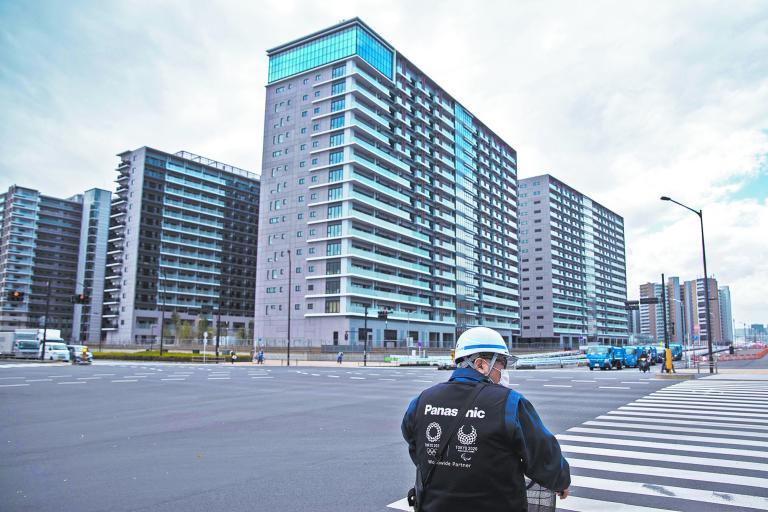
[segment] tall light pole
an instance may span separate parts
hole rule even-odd
[[[287,333],[287,366],[290,366],[290,359],[291,337],[291,312],[292,306],[291,302],[292,272],[292,268],[291,251],[290,248],[287,252],[288,256],[288,292]]]
[[[164,329],[165,312],[166,306],[166,276],[165,272],[161,269],[159,269],[158,274],[158,278],[162,277],[163,281],[163,287],[161,316],[160,339],[160,357],[164,356],[163,355]]]
[[[698,215],[700,222],[704,279],[705,301],[706,321],[707,333],[708,353],[709,367],[710,373],[714,373],[714,367],[712,343],[712,338],[713,332],[711,328],[711,322],[708,278],[706,258],[705,244],[703,222],[703,211],[693,209],[685,205],[666,196],[659,198],[663,201],[670,201]]]

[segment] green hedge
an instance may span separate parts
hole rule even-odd
[[[128,360],[141,361],[161,361],[190,362],[194,358],[202,358],[203,354],[197,354],[182,352],[165,352],[161,358],[159,350],[154,351],[132,352],[92,352],[94,359]],[[250,361],[250,354],[238,354],[237,362]],[[229,361],[229,355],[220,350],[220,360]],[[213,353],[207,353],[205,358],[213,360],[215,357]]]

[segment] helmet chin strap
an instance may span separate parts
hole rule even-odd
[[[488,378],[491,379],[490,375],[494,368],[498,355],[499,354],[495,353],[494,354],[490,362],[490,366],[487,374],[483,374]],[[476,365],[476,359],[472,362],[472,366],[475,370],[479,371],[479,370]]]

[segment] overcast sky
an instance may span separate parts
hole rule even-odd
[[[635,298],[640,283],[660,280],[661,272],[688,280],[702,275],[698,217],[658,198],[665,194],[704,212],[709,273],[731,289],[737,329],[746,323],[768,323],[768,24],[768,1],[649,1],[645,2],[461,1],[269,1],[0,1],[0,190],[17,183],[51,195],[68,196],[93,187],[112,189],[118,152],[148,145],[171,153],[183,149],[250,170],[260,171],[267,61],[264,50],[358,15],[517,150],[520,178],[548,172],[625,217],[629,296]]]

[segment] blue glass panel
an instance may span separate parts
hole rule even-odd
[[[316,67],[324,65],[339,59],[351,56],[355,53],[356,41],[356,32],[355,27],[350,27],[344,30],[320,38],[270,57],[268,77],[268,82],[272,82]]]
[[[393,52],[385,47],[363,28],[358,26],[353,26],[295,47],[270,57],[268,76],[269,83],[357,54],[391,80],[393,76]],[[340,67],[334,71],[333,77],[343,74],[344,67]]]
[[[391,80],[393,79],[392,71],[393,61],[393,53],[379,42],[361,27],[357,27],[357,45],[356,50],[358,54],[380,72]]]

